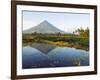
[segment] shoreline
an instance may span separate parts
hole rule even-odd
[[[67,43],[63,42],[65,43],[61,42],[40,42],[42,43],[36,42],[26,42],[28,43],[23,42],[23,46],[27,45],[38,44],[46,44],[59,47],[66,47],[78,49],[82,50],[89,51],[89,48],[88,48],[84,46],[78,45],[74,45]]]

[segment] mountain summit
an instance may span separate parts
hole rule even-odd
[[[61,33],[65,33],[65,32],[57,28],[51,24],[47,21],[46,20],[42,22],[36,26],[33,27],[29,29],[23,31],[23,33],[32,33],[37,32],[35,33],[40,33],[45,34],[43,33],[52,34]]]

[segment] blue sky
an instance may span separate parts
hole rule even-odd
[[[37,11],[39,12],[35,11],[23,11],[23,15],[22,13],[23,17],[23,30],[24,30],[28,29],[37,25],[41,22],[45,20],[46,20],[53,25],[58,28],[66,32],[72,33],[72,32],[76,30],[76,29],[81,27],[85,29],[85,28],[90,27],[90,14],[86,13],[87,14],[82,13],[84,14],[80,13],[82,14],[78,13],[73,13],[61,12],[63,13],[59,12],[41,12]]]

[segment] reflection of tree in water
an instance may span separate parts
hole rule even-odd
[[[28,45],[40,51],[45,54],[47,54],[52,50],[56,48],[56,46],[52,45],[45,44],[41,43],[36,43]]]

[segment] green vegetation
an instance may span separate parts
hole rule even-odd
[[[74,34],[63,34],[59,33],[55,34],[47,34],[35,33],[37,32],[30,34],[23,34],[23,41],[24,45],[26,43],[42,43],[54,45],[62,47],[71,47],[85,50],[89,50],[89,29],[88,28],[86,29],[78,28],[80,29],[74,30],[76,31],[72,33]]]
[[[88,37],[89,39],[89,28],[87,27],[86,29],[82,29],[82,27],[80,28],[74,31],[76,32],[73,33],[78,33],[80,37]]]

